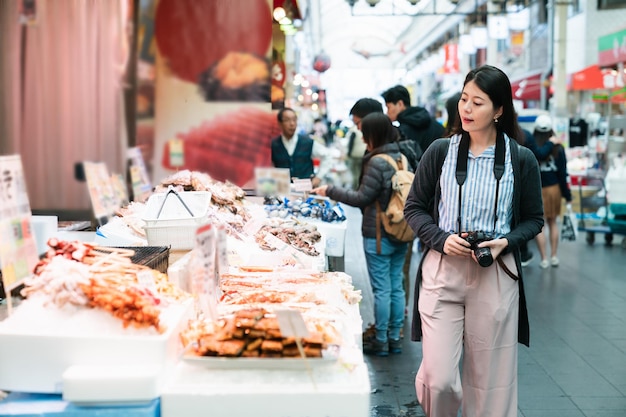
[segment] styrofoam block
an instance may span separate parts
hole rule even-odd
[[[107,366],[97,365],[74,365],[68,368],[62,375],[63,385],[63,400],[79,403],[124,402],[140,402],[149,401],[159,396],[160,376],[163,370],[161,366],[155,364],[149,365]]]

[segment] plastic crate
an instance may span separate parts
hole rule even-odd
[[[626,234],[626,220],[621,220],[609,219],[607,222],[611,232],[618,234]]]
[[[208,223],[208,210],[212,194],[208,192],[184,192],[178,193],[172,190],[167,193],[158,193],[151,196],[148,201],[143,219],[145,223],[144,228],[149,246],[168,246],[174,250],[188,250],[194,247],[196,230],[202,225]]]
[[[626,214],[626,204],[609,204],[609,209],[612,214],[616,216],[625,216]]]

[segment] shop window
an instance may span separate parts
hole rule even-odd
[[[568,7],[568,17],[571,17],[576,15],[582,12],[580,1],[581,0],[570,0],[570,3]]]
[[[598,0],[598,9],[608,9],[625,8],[626,6],[626,0]]]

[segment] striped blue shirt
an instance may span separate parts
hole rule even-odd
[[[493,171],[495,155],[495,145],[489,147],[480,155],[476,157],[469,151],[467,170],[467,178],[462,188],[461,232],[474,231],[485,231],[494,237],[499,237],[510,232],[510,225],[513,213],[512,206],[514,181],[510,150],[509,138],[505,135],[506,152],[505,157],[505,169],[499,185],[498,218],[494,232],[494,203],[496,191],[496,181]],[[439,227],[443,230],[453,233],[458,233],[458,200],[459,186],[455,177],[458,151],[461,135],[456,135],[450,138],[450,145],[442,169],[440,183],[442,192],[439,204]]]

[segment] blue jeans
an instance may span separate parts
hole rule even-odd
[[[374,307],[376,338],[380,341],[386,342],[390,338],[396,340],[400,338],[400,332],[404,324],[405,294],[403,286],[403,266],[408,245],[407,243],[395,243],[385,237],[381,238],[381,254],[376,253],[376,238],[363,237],[363,243],[364,251],[374,298]]]

